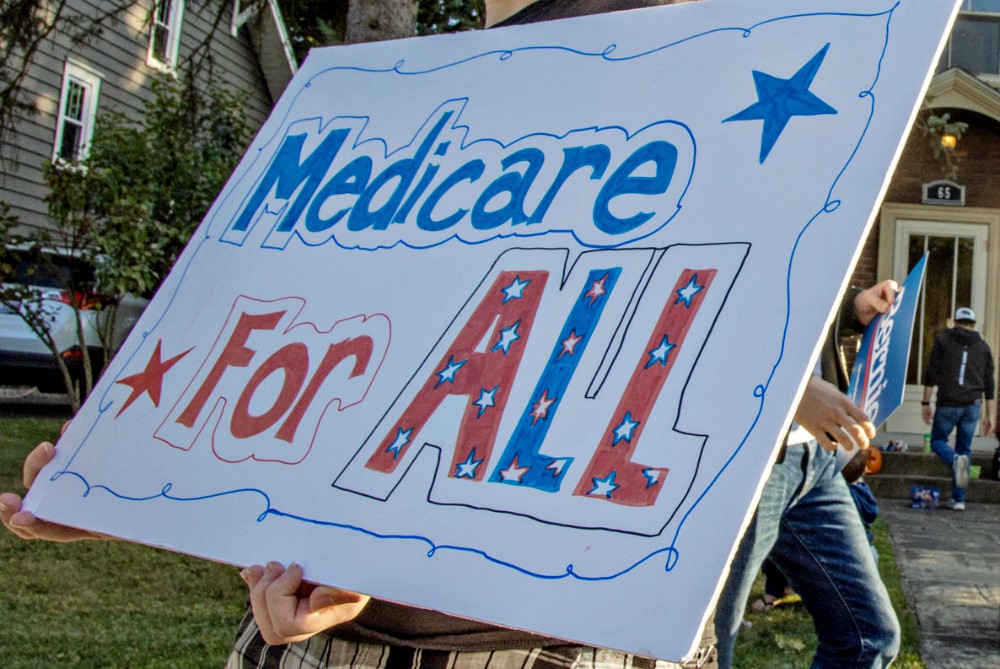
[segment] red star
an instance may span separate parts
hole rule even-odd
[[[193,349],[189,349],[166,361],[161,361],[161,348],[162,340],[159,340],[153,353],[142,372],[117,380],[116,383],[132,387],[132,392],[117,414],[116,418],[143,394],[148,394],[155,407],[159,407],[163,378],[167,371],[183,357]]]

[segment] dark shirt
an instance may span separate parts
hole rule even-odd
[[[943,407],[967,406],[983,398],[993,400],[995,392],[994,364],[990,348],[977,331],[957,326],[940,333],[935,339],[924,377],[924,386],[929,387],[937,386],[937,405]]]

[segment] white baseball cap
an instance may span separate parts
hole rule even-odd
[[[961,307],[956,310],[954,321],[970,321],[975,322],[976,318],[975,314],[971,308],[965,307]]]

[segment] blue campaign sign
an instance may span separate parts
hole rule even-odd
[[[893,306],[887,313],[879,315],[869,323],[863,335],[862,342],[852,370],[848,394],[878,428],[902,404],[914,319],[925,271],[926,259],[925,255],[913,268],[897,294]]]

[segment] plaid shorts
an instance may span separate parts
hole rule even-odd
[[[636,656],[625,653],[576,645],[565,645],[526,649],[512,649],[492,651],[461,651],[431,650],[363,643],[338,639],[326,634],[319,634],[299,643],[277,646],[268,645],[261,636],[252,615],[248,612],[237,634],[235,644],[224,669],[535,669],[689,669],[714,666],[714,647],[702,648],[694,659],[683,665]]]

